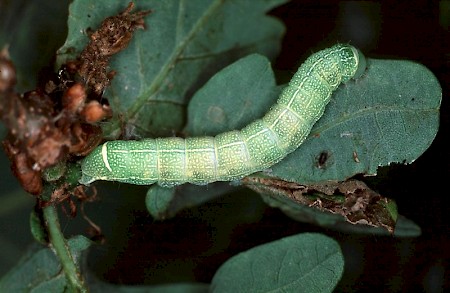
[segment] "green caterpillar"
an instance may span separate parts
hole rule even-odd
[[[97,148],[83,160],[81,184],[88,184],[96,180],[109,180],[142,185],[157,184],[168,187],[181,184],[186,182],[201,185],[217,181],[233,181],[270,167],[280,161],[288,154],[297,149],[306,138],[315,122],[322,116],[334,90],[341,84],[362,75],[366,66],[366,61],[360,51],[349,45],[340,44],[318,52],[309,57],[300,67],[278,99],[265,116],[251,123],[238,132],[238,130],[222,133],[214,137],[196,137],[184,139],[175,137],[150,139],[138,141],[113,141],[107,142]]]

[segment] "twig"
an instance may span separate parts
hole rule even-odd
[[[88,292],[81,275],[75,263],[63,234],[60,228],[59,220],[56,208],[52,205],[49,205],[43,208],[43,214],[46,226],[48,231],[50,243],[51,243],[58,258],[61,264],[70,288],[71,288],[73,292]]]

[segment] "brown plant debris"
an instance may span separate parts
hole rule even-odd
[[[127,47],[136,29],[144,29],[144,17],[151,13],[150,10],[131,13],[134,7],[134,3],[130,2],[127,8],[123,12],[118,15],[106,18],[102,23],[99,29],[90,35],[90,42],[80,55],[79,62],[78,72],[88,86],[93,89],[97,95],[101,95],[106,87],[110,84],[110,80],[114,75],[114,71],[108,72],[108,65],[111,57]]]
[[[16,83],[16,75],[15,68],[13,64],[10,59],[8,50],[7,46],[0,51],[0,92],[7,92],[12,90]],[[1,104],[0,107],[2,107]]]
[[[244,185],[260,193],[268,194],[274,196],[284,196],[299,204],[335,214],[342,215],[347,222],[354,224],[361,224],[376,227],[383,227],[393,234],[397,218],[395,202],[382,196],[368,187],[364,182],[356,180],[350,180],[342,182],[329,182],[307,185],[303,185],[274,178],[254,176],[249,176],[241,180]]]
[[[110,58],[128,46],[135,29],[144,27],[144,18],[150,11],[131,12],[135,4],[129,3],[128,7],[118,15],[106,18],[102,23],[99,29],[91,34],[89,43],[76,60],[66,62],[57,74],[49,71],[42,71],[37,88],[24,94],[15,93],[16,73],[6,48],[0,52],[0,117],[9,132],[3,142],[4,148],[10,159],[13,172],[25,190],[33,195],[40,195],[43,190],[42,172],[55,165],[78,160],[80,156],[85,156],[102,141],[102,132],[97,122],[113,116],[107,100],[102,94],[113,76],[113,72],[107,72]],[[67,193],[67,186],[62,186],[54,191]],[[53,192],[56,198],[68,198]]]

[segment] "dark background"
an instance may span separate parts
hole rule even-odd
[[[283,19],[287,29],[280,56],[274,66],[279,69],[295,70],[295,63],[299,55],[306,57],[313,50],[317,50],[338,42],[348,42],[361,49],[364,54],[371,58],[396,59],[409,59],[425,65],[436,75],[442,87],[441,122],[438,134],[430,148],[417,160],[409,166],[395,166],[379,171],[383,176],[376,186],[381,193],[396,200],[401,214],[412,220],[422,228],[422,236],[416,239],[396,239],[361,237],[346,235],[339,235],[346,258],[346,271],[338,291],[405,292],[421,291],[434,292],[442,292],[444,283],[448,290],[450,250],[448,198],[450,194],[447,187],[450,177],[449,110],[448,94],[450,77],[450,2],[442,1],[366,1],[362,2],[332,1],[294,1],[274,10],[273,14]]]
[[[380,193],[396,200],[401,214],[420,226],[423,234],[417,238],[401,238],[354,235],[290,221],[278,211],[270,209],[263,211],[263,217],[257,222],[235,224],[230,216],[243,207],[261,207],[260,197],[245,192],[222,198],[201,207],[184,212],[176,219],[149,225],[149,216],[142,204],[145,189],[129,191],[127,187],[100,185],[100,190],[109,196],[87,208],[89,214],[105,216],[96,220],[103,228],[109,244],[92,252],[90,258],[91,267],[101,278],[113,283],[150,283],[158,281],[185,281],[193,278],[208,283],[218,266],[228,258],[238,252],[281,237],[307,231],[324,233],[339,241],[345,256],[345,273],[336,291],[341,292],[442,292],[449,287],[450,256],[448,192],[446,183],[450,182],[450,144],[444,140],[449,132],[449,107],[448,94],[450,75],[450,3],[443,1],[372,1],[358,2],[336,1],[300,1],[294,0],[272,11],[272,15],[279,17],[287,26],[281,54],[274,64],[282,82],[287,81],[304,59],[312,53],[339,42],[348,42],[359,48],[368,58],[409,59],[425,65],[436,75],[442,87],[441,125],[436,138],[430,148],[410,166],[397,165],[381,169],[377,178],[367,179]],[[2,168],[0,192],[0,276],[13,265],[32,240],[27,220],[33,204],[31,198],[19,191],[6,194],[5,190],[20,190],[6,167],[8,163],[2,154],[1,160]],[[63,229],[67,234],[87,227],[84,222],[63,218]],[[62,28],[47,28],[47,34],[59,37],[61,46],[66,34],[61,32]],[[210,241],[225,237],[227,245],[220,248],[221,243]],[[59,9],[63,25],[67,16]],[[5,15],[1,5],[6,1],[0,0],[0,16]],[[20,1],[25,12],[27,1]],[[45,64],[48,56],[39,61]],[[129,194],[126,202],[123,194]],[[210,251],[213,245],[220,247]],[[49,8],[49,15],[55,15]]]

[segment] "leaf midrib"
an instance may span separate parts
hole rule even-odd
[[[198,20],[184,39],[180,42],[166,62],[162,67],[149,86],[146,91],[139,95],[133,105],[128,109],[127,114],[128,119],[132,120],[134,117],[148,100],[148,98],[158,92],[160,88],[163,84],[164,79],[167,78],[168,74],[174,69],[174,65],[182,53],[186,48],[190,42],[195,36],[204,26],[205,23],[224,2],[220,0],[215,0],[210,6]]]

